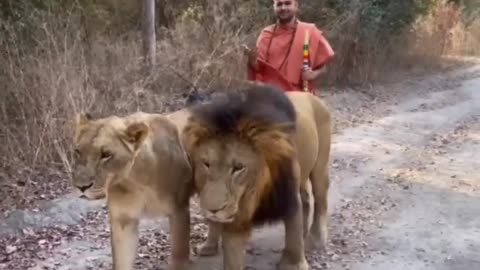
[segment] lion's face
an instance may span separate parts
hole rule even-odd
[[[74,151],[73,184],[83,195],[89,199],[97,199],[101,198],[105,188],[107,176],[111,174],[121,175],[127,173],[138,149],[140,144],[143,140],[147,133],[147,128],[145,124],[138,123],[127,126],[118,118],[109,118],[94,120],[87,116],[83,115],[78,117],[74,143],[75,147]]]
[[[199,194],[200,206],[204,213],[205,217],[213,221],[225,223],[233,221],[239,209],[239,205],[245,196],[255,195],[253,194],[248,194],[249,188],[261,173],[262,163],[257,153],[249,146],[237,140],[210,140],[200,145],[193,154],[193,159],[195,170],[195,181]]]

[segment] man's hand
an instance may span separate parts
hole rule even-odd
[[[305,68],[307,69],[303,69],[302,75],[302,79],[305,80],[310,81],[315,79],[316,77],[316,72],[315,72],[310,68]]]
[[[250,49],[247,45],[243,44],[242,46],[244,53],[247,57],[249,65],[253,67],[257,66],[256,65],[256,55],[257,57],[256,49]]]
[[[305,69],[303,69],[302,75],[302,79],[305,80],[310,81],[315,79],[321,74],[325,72],[326,70],[325,66],[323,66],[323,67],[314,71],[310,67]]]
[[[245,55],[248,55],[251,50],[246,44],[242,44],[241,46],[243,50]]]

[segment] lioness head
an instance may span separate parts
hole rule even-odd
[[[74,145],[73,185],[80,190],[84,196],[90,199],[98,199],[104,197],[105,193],[105,186],[111,174],[128,174],[128,171],[139,148],[148,133],[148,126],[143,123],[125,123],[121,118],[115,117],[111,117],[99,119],[93,119],[89,114],[81,114],[77,116]]]
[[[287,187],[291,170],[291,158],[294,153],[293,143],[290,136],[295,129],[295,114],[293,106],[280,90],[257,86],[246,90],[242,93],[232,94],[225,99],[217,100],[210,104],[200,105],[192,108],[191,116],[183,132],[184,143],[191,157],[194,173],[194,178],[199,198],[200,206],[204,213],[205,217],[213,221],[225,223],[248,221],[258,214],[258,204],[263,203],[267,192],[269,197],[267,204],[280,198],[271,199],[272,181],[281,177],[286,178]],[[288,169],[283,171],[282,166]]]

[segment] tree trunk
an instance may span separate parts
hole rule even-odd
[[[156,63],[155,64],[156,46],[155,23],[155,0],[143,0],[144,4],[143,33],[144,56],[146,68],[147,72],[151,72]]]

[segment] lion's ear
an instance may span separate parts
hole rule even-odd
[[[74,131],[74,140],[76,141],[81,133],[82,130],[93,120],[92,116],[88,113],[82,113],[84,112],[76,114],[74,123],[70,122]]]
[[[76,123],[77,127],[82,126],[90,122],[93,118],[90,113],[85,113],[81,112],[83,113],[78,113],[76,116]]]
[[[203,124],[192,117],[188,121],[188,122],[180,133],[180,139],[185,148],[188,152],[193,152],[196,145],[200,141],[210,136],[210,130]]]
[[[122,137],[128,144],[132,145],[135,151],[137,150],[146,138],[149,132],[149,128],[148,127],[145,123],[140,122],[138,123],[133,123],[127,126],[127,127],[123,133]]]

